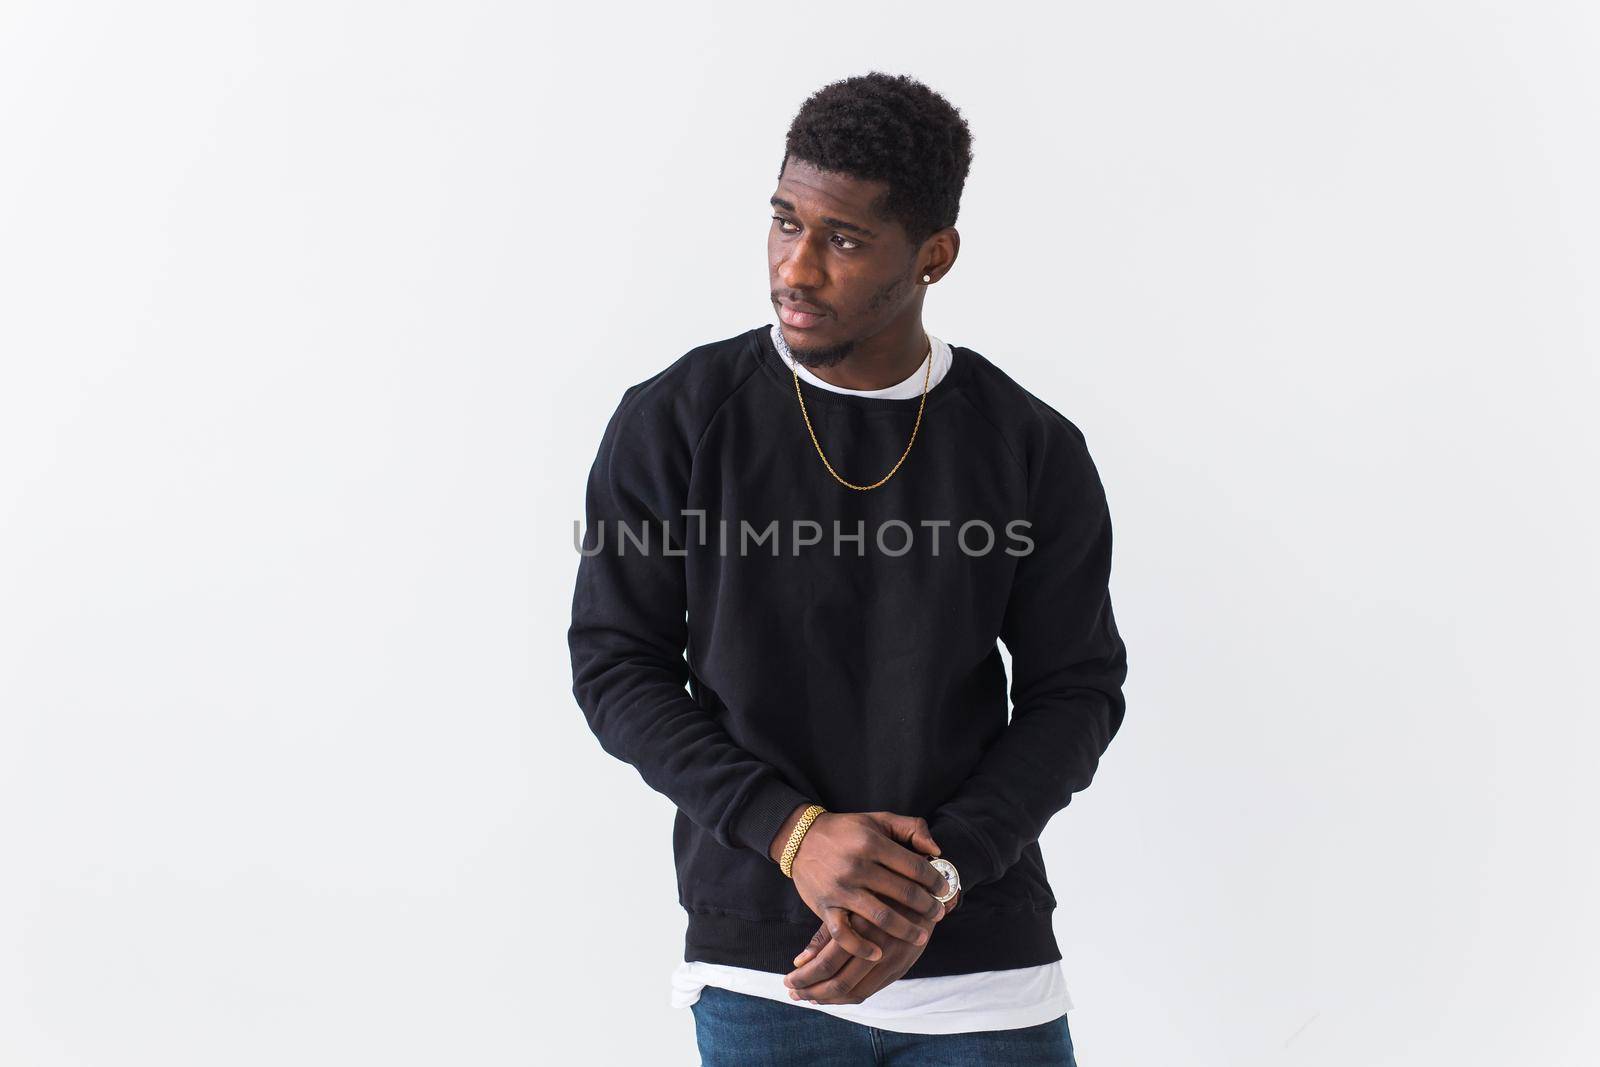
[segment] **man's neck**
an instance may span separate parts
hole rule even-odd
[[[860,391],[885,389],[898,384],[908,378],[931,357],[931,341],[918,319],[905,331],[897,331],[892,338],[886,333],[859,343],[841,363],[822,368],[805,367],[811,374],[839,388]]]

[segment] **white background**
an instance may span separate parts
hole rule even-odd
[[[1083,1065],[1589,1065],[1600,1057],[1596,818],[1597,289],[1600,285],[1599,18],[1592,4],[1458,2],[743,5],[354,4],[4,4],[0,26],[0,1062],[22,1065],[696,1063],[690,1012],[668,1008],[668,975],[682,954],[667,801],[598,747],[572,697],[565,639],[584,477],[620,392],[693,347],[770,321],[764,239],[785,127],[806,94],[871,68],[921,77],[962,109],[976,136],[957,267],[928,294],[927,328],[983,353],[1083,428],[1107,487],[1118,538],[1112,591],[1130,654],[1127,720],[1095,779],[1044,835]]]

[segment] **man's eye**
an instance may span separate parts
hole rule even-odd
[[[846,244],[839,246],[843,250],[849,251],[859,247],[860,243],[840,235],[833,235]],[[775,215],[771,218],[780,223],[780,232],[788,233],[793,232],[782,227],[785,225],[793,225],[785,219]]]

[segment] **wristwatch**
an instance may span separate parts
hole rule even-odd
[[[945,878],[948,884],[948,893],[943,896],[935,896],[935,899],[942,903],[946,903],[955,898],[961,889],[960,878],[957,870],[951,862],[941,857],[933,857],[928,860]]]

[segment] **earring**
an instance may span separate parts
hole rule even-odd
[[[927,283],[931,281],[931,274],[927,274],[925,273],[922,277],[923,282]]]

